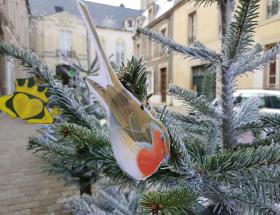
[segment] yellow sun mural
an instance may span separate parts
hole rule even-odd
[[[37,79],[33,77],[34,78],[22,79],[17,79],[15,82],[15,91],[13,95],[4,96],[0,97],[0,110],[2,111],[14,119],[19,118],[26,121],[30,124],[51,124],[54,122],[54,118],[51,114],[47,106],[48,100],[49,102],[48,88],[42,85]]]

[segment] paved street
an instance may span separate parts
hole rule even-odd
[[[51,215],[63,214],[61,203],[64,199],[77,193],[77,189],[73,187],[65,188],[62,181],[57,181],[55,177],[46,174],[41,172],[42,161],[26,150],[26,145],[29,137],[36,134],[35,126],[26,125],[26,123],[19,121],[11,120],[4,116],[0,112],[0,194],[0,215],[31,215],[53,214]]]

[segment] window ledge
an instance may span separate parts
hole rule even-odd
[[[268,24],[275,22],[280,21],[280,15],[274,15],[276,16],[269,17],[264,20],[265,21],[259,22],[261,23],[257,26],[260,27],[261,27]]]

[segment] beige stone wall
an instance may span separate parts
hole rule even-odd
[[[107,56],[107,57],[111,57],[110,60],[114,62],[118,61],[117,60],[116,57],[117,47],[117,43],[123,43],[124,45],[124,60],[130,59],[134,54],[134,45],[132,37],[133,37],[134,33],[134,32],[125,30],[121,31],[112,29],[97,27],[97,32],[98,34],[104,49]],[[93,57],[92,55],[91,57],[92,60],[95,55],[95,50],[94,46],[90,43],[91,49],[91,53],[93,53]]]
[[[87,59],[87,34],[81,19],[78,18],[67,12],[63,12],[37,18],[32,18],[32,38],[31,47],[42,60],[52,68],[55,68],[57,65],[65,63],[60,56],[56,54],[59,49],[60,45],[59,43],[60,39],[60,31],[71,31],[72,50],[74,51],[75,55],[81,62],[84,67],[87,67],[88,64]]]
[[[0,40],[9,43],[11,43],[19,47],[28,48],[30,47],[30,41],[29,14],[27,9],[26,0],[0,0],[0,15],[1,19],[0,36]],[[25,77],[27,76],[27,72],[22,70],[22,69],[14,60],[1,56],[0,63],[0,93],[5,94],[11,93],[13,89],[13,83],[16,78]]]
[[[189,22],[189,14],[196,12],[197,21],[196,24],[196,40],[201,42],[210,48],[220,53],[221,42],[220,39],[220,29],[221,29],[219,17],[220,16],[216,6],[208,7],[196,7],[192,4],[188,3],[184,3],[174,9],[166,16],[173,20],[172,25],[172,33],[171,38],[175,41],[185,46],[190,46],[188,39],[190,29]],[[280,42],[280,15],[274,17],[268,18],[267,11],[268,1],[262,0],[261,2],[259,22],[258,26],[257,26],[255,39],[257,43],[259,43],[265,47],[268,45]],[[193,82],[193,76],[192,67],[203,64],[196,60],[189,60],[178,54],[169,54],[172,56],[171,81],[174,83],[187,88],[188,89],[194,89]],[[239,89],[262,88],[271,88],[268,84],[268,73],[267,71],[268,65],[265,65],[263,70],[257,71],[254,73],[248,73],[237,78],[237,86]],[[144,58],[149,59],[148,62],[152,62],[156,61],[158,56],[153,55],[148,58],[146,53],[149,53],[147,45],[145,46],[147,39],[142,39],[136,38],[134,44],[135,51],[137,54],[137,48],[136,44],[141,44],[141,55],[144,55]],[[280,89],[280,54],[277,58],[277,76],[275,89]],[[158,85],[159,79],[155,72],[154,81],[154,86]],[[148,28],[154,31],[160,32],[157,27],[148,25]],[[160,21],[161,24],[164,21]]]
[[[141,49],[141,54],[144,55],[148,66],[152,74],[154,82],[153,85],[153,96],[150,101],[157,103],[161,103],[161,69],[166,67],[167,77],[167,85],[173,82],[173,75],[172,70],[173,66],[172,59],[173,54],[171,54],[165,51],[160,44],[153,42],[148,38],[142,38]],[[151,30],[155,32],[161,32],[164,28],[166,31],[166,36],[173,38],[173,16],[168,17],[163,19],[152,26]],[[172,103],[171,98],[167,96],[167,103]]]
[[[267,46],[280,42],[280,16],[279,14],[275,16],[271,17],[268,17],[267,10],[268,5],[269,1],[262,1],[260,11],[259,24],[256,30],[256,41],[260,43],[264,48]],[[264,73],[256,72],[254,75],[254,84],[263,88],[280,89],[280,56],[278,55],[277,59],[276,80],[276,85],[273,87],[269,85],[268,80],[268,64],[264,66]]]
[[[197,20],[196,40],[201,42],[206,45],[206,47],[210,48],[220,53],[220,27],[219,14],[216,7],[195,7],[191,4],[185,4],[180,7],[174,12],[174,40],[180,44],[188,46],[188,33],[190,29],[188,19],[189,14],[196,12]],[[193,67],[201,65],[201,61],[185,59],[182,55],[174,55],[173,60],[173,71],[174,83],[187,88],[194,90],[193,81],[193,74],[192,69]],[[239,89],[253,88],[254,85],[253,80],[253,74],[248,74],[237,79],[237,84]],[[185,26],[181,28],[177,26]]]

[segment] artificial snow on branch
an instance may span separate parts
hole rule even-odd
[[[148,29],[141,28],[137,28],[137,32],[151,38],[156,42],[162,45],[168,49],[168,50],[177,52],[187,57],[194,59],[198,59],[204,62],[216,64],[222,63],[219,55],[215,52],[207,48],[202,44],[198,42],[196,42],[193,46],[189,47],[186,47],[177,43],[171,39],[167,37],[165,37],[160,34],[156,32],[149,31]]]

